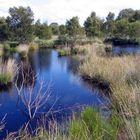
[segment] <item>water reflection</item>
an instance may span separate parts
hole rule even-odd
[[[97,89],[92,89],[85,85],[81,80],[78,75],[74,72],[77,67],[78,63],[76,60],[70,57],[66,57],[58,58],[58,53],[54,50],[47,50],[43,49],[45,50],[41,50],[29,53],[28,57],[25,59],[21,59],[16,53],[13,57],[19,64],[19,70],[15,79],[15,81],[17,84],[18,88],[20,88],[24,82],[24,87],[22,92],[26,95],[24,96],[25,100],[28,95],[28,89],[33,88],[33,92],[36,96],[40,88],[40,84],[41,80],[47,86],[44,86],[40,93],[44,93],[46,90],[48,84],[51,80],[51,86],[50,88],[51,92],[51,96],[49,99],[39,111],[44,113],[50,111],[47,117],[51,119],[52,113],[54,118],[55,118],[59,121],[64,121],[64,119],[72,114],[73,111],[80,111],[82,107],[87,106],[94,106],[95,108],[102,109],[102,107],[108,105],[107,99],[103,96],[99,94],[101,90]],[[5,136],[7,130],[11,132],[18,130],[23,124],[27,122],[29,118],[17,107],[18,96],[16,87],[14,82],[10,90],[2,91],[0,93],[0,120],[6,113],[7,115],[6,120],[7,124],[4,132],[0,136],[1,137]],[[19,105],[25,112],[26,108],[22,102],[18,102],[18,107]],[[51,107],[51,112],[50,110]]]
[[[133,54],[131,55],[140,54],[140,46],[132,45],[126,45],[124,46],[113,46],[113,51],[112,49],[113,53],[113,54],[118,55],[124,55],[125,54],[126,55]]]

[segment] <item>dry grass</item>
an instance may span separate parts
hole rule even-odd
[[[30,49],[29,45],[25,44],[21,44],[17,46],[17,51],[22,57],[26,57],[29,51],[29,47]]]
[[[96,80],[105,82],[109,83],[109,86],[111,90],[113,100],[113,104],[119,113],[120,113],[124,123],[129,138],[133,139],[137,139],[140,138],[140,129],[139,131],[140,125],[140,75],[140,56],[133,56],[113,57],[102,57],[98,55],[97,56],[97,52],[95,48],[91,47],[89,52],[88,57],[82,65],[80,66],[79,71],[81,75],[88,76],[92,79],[96,79]]]
[[[7,83],[12,82],[13,79],[15,75],[17,68],[17,63],[16,65],[15,60],[11,59],[7,60],[9,61],[3,62],[1,60],[0,65],[0,84],[9,84]]]
[[[0,44],[0,56],[2,56],[3,52],[3,46],[4,45]]]

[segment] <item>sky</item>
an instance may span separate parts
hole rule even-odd
[[[95,11],[100,18],[105,18],[109,12],[109,11],[113,12],[117,15],[121,9],[127,8],[140,9],[140,0],[0,0],[0,16],[5,16],[5,18],[8,14],[8,10],[10,6],[11,7],[16,6],[16,7],[21,6],[30,6],[34,13],[34,16],[35,20],[39,19],[43,22],[48,22],[48,24],[52,23],[53,22],[57,22],[60,24],[65,24],[66,21],[74,16],[78,16],[81,24],[83,24],[84,20],[90,15],[92,11]]]

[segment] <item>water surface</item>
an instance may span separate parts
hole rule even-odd
[[[40,111],[41,112],[46,112],[52,108],[51,111],[55,113],[53,114],[57,120],[62,120],[71,115],[72,112],[81,110],[82,107],[87,106],[92,106],[97,109],[102,110],[107,103],[107,99],[101,94],[98,88],[91,89],[82,81],[78,75],[73,72],[77,65],[77,61],[73,58],[69,57],[63,57],[59,58],[57,52],[54,50],[47,50],[43,49],[38,51],[30,53],[27,59],[21,60],[17,54],[13,56],[17,61],[18,63],[22,62],[24,73],[29,74],[26,78],[28,84],[24,88],[24,93],[31,86],[33,81],[33,78],[36,74],[36,79],[34,79],[34,87],[33,92],[38,92],[40,86],[40,82],[43,81],[45,85],[43,89],[44,93],[47,88],[47,85],[50,84],[49,91],[51,92],[51,96]],[[30,119],[24,114],[25,108],[22,102],[18,101],[17,91],[14,85],[10,89],[0,91],[0,118],[1,120],[6,113],[6,125],[4,131],[0,135],[1,138],[5,136],[7,132],[13,132],[18,130],[25,123]],[[21,73],[19,72],[17,81],[19,82],[17,84],[20,88],[22,79]],[[61,110],[58,113],[57,110]]]
[[[113,51],[112,49],[113,53],[113,54],[117,55],[121,55],[126,54],[126,55],[133,54],[140,54],[140,46],[136,45],[123,45],[119,46],[113,46]]]

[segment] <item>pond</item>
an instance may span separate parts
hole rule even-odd
[[[123,45],[119,46],[113,46],[113,50],[112,51],[114,52],[112,53],[116,55],[120,55],[127,54],[125,55],[130,54],[140,54],[140,46],[136,45]]]
[[[37,51],[30,53],[27,59],[21,60],[17,54],[12,56],[18,63],[22,62],[23,67],[23,71],[29,75],[23,80],[28,80],[28,81],[22,92],[26,92],[31,86],[33,81],[34,83],[33,88],[33,92],[38,92],[39,90],[41,81],[43,81],[45,85],[42,89],[44,93],[49,84],[49,89],[50,97],[47,101],[39,111],[42,112],[46,112],[50,110],[53,114],[53,117],[59,121],[63,121],[63,120],[71,115],[73,111],[78,112],[85,106],[92,106],[99,110],[105,114],[108,114],[109,111],[104,109],[108,102],[107,97],[103,96],[98,88],[91,88],[84,83],[81,79],[74,71],[77,66],[77,60],[71,57],[58,57],[57,50],[42,49]],[[8,89],[0,90],[0,120],[6,115],[5,120],[6,123],[4,131],[0,134],[0,138],[5,137],[7,132],[14,132],[18,130],[22,127],[22,125],[26,123],[29,119],[24,112],[26,109],[22,102],[18,102],[17,86],[21,87],[21,81],[23,81],[22,75],[19,71],[19,74],[16,79],[16,86],[14,85]],[[32,80],[35,75],[36,75],[36,79]],[[52,118],[52,114],[47,116]]]

